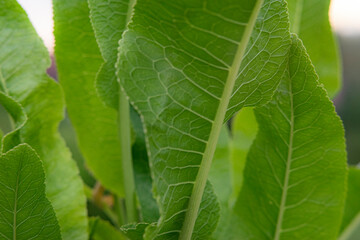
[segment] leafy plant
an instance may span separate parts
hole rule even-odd
[[[45,49],[22,9],[15,0],[0,0],[2,7],[0,11],[0,101],[13,123],[12,130],[2,135],[0,163],[0,239],[165,239],[342,239],[357,239],[360,231],[359,171],[355,167],[350,169],[348,182],[344,133],[342,124],[329,97],[334,97],[340,86],[339,60],[336,45],[327,17],[329,0],[230,0],[222,1],[186,0],[180,1],[158,0],[53,0],[56,44],[55,55],[59,78],[59,85],[44,73],[50,62]],[[80,149],[86,161],[86,166],[97,182],[93,187],[82,183],[75,165],[57,129],[63,115],[64,99],[68,115],[74,127]]]

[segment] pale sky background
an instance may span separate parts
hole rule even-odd
[[[349,35],[356,34],[360,34],[360,0],[332,0],[330,11],[330,20],[333,27],[335,31],[341,34]],[[53,29],[52,8],[52,4],[51,0],[18,0],[28,14],[30,19],[41,38],[44,40],[45,44],[52,53],[54,46],[54,38],[52,33]]]

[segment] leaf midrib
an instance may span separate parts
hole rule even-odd
[[[226,80],[225,85],[211,130],[209,137],[195,182],[189,202],[182,229],[180,233],[179,240],[190,240],[192,236],[193,231],[198,214],[198,212],[209,173],[216,146],[225,117],[231,96],[244,54],[253,30],[260,9],[264,0],[258,0],[255,4],[253,11],[250,17],[241,40],[238,46],[232,65],[228,68],[229,72]]]
[[[290,177],[291,165],[293,149],[294,127],[294,109],[293,98],[292,87],[292,83],[290,75],[289,76],[290,81],[289,85],[290,105],[290,129],[288,150],[288,154],[286,162],[286,168],[285,172],[284,183],[282,189],[283,189],[281,199],[279,210],[279,213],[277,221],[275,234],[274,236],[274,240],[279,240],[281,235],[282,229],[283,217],[285,212],[287,196],[289,180]]]

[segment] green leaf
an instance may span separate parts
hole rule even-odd
[[[212,164],[209,174],[209,180],[213,185],[215,194],[218,196],[219,201],[221,205],[228,207],[229,199],[233,189],[232,182],[231,160],[229,128],[225,125],[222,128],[216,147]]]
[[[198,0],[174,1],[157,0],[153,1],[139,0],[135,6],[134,15],[120,43],[118,66],[118,76],[132,104],[142,115],[145,128],[156,199],[158,203],[161,216],[157,225],[148,227],[145,234],[145,239],[206,239],[216,226],[218,215],[218,205],[211,186],[206,182],[217,142],[223,123],[242,107],[263,104],[269,101],[278,84],[284,65],[290,41],[288,30],[288,21],[284,2],[279,0],[267,0],[259,14],[262,1],[229,0],[225,2],[211,1],[206,2]]]
[[[355,240],[360,238],[360,169],[354,168],[349,168],[347,195],[345,206],[345,210],[341,228],[339,240]]]
[[[45,176],[41,161],[35,151],[28,144],[21,144],[0,156],[0,239],[16,239],[20,240],[37,239],[53,239],[51,240],[61,239],[60,230],[55,214],[54,210],[45,195]]]
[[[256,109],[256,115],[259,125],[259,132],[249,153],[244,175],[244,182],[240,196],[234,210],[237,215],[238,220],[237,224],[232,224],[234,229],[238,228],[238,239],[336,239],[340,225],[345,196],[346,168],[346,157],[344,132],[340,118],[336,115],[334,107],[328,97],[324,88],[319,84],[317,76],[303,45],[300,40],[294,36],[289,58],[288,69],[283,78],[278,90],[270,103],[263,107]]]
[[[329,22],[329,12],[330,0],[287,0],[289,10],[291,31],[299,35],[303,42],[320,78],[320,82],[324,84],[324,86],[328,92],[330,97],[334,97],[340,88],[341,82],[341,71],[337,44]]]
[[[99,218],[90,218],[89,221],[90,236],[90,240],[126,240],[125,236],[119,231],[113,227],[110,223]]]
[[[250,147],[254,140],[258,129],[258,125],[256,121],[254,113],[253,108],[242,108],[237,114],[234,118],[232,124],[232,130],[231,153],[231,158],[232,168],[231,166],[232,174],[232,180],[233,188],[232,195],[230,201],[232,206],[236,200],[239,194],[243,181],[243,170],[245,166],[246,160],[247,155]]]
[[[46,70],[50,65],[50,58],[43,43],[31,25],[25,13],[15,0],[0,0],[0,43],[0,68],[6,93],[23,107],[27,116],[28,120],[20,130],[20,136],[21,142],[28,143],[40,156],[43,161],[46,179],[46,194],[53,206],[60,226],[62,238],[66,240],[87,239],[87,225],[85,196],[82,183],[75,163],[71,158],[70,153],[57,130],[59,123],[63,118],[63,111],[64,107],[63,96],[60,86],[45,74]],[[14,125],[18,126],[22,123],[16,122]]]
[[[6,110],[10,115],[13,121],[16,125],[12,131],[7,134],[2,138],[0,154],[6,152],[15,146],[21,143],[21,133],[20,129],[24,126],[27,120],[27,117],[25,112],[21,105],[12,98],[4,93],[5,92],[0,92],[0,103]]]
[[[119,89],[117,78],[115,72],[115,65],[117,58],[117,53],[118,43],[121,38],[123,32],[126,28],[127,23],[130,19],[133,6],[136,1],[132,0],[88,0],[90,9],[90,17],[98,44],[105,62],[102,65],[97,75],[96,84],[97,90],[102,100],[109,106],[118,109]]]
[[[120,196],[124,196],[123,184],[121,154],[120,143],[118,138],[117,111],[109,107],[106,107],[98,96],[96,92],[94,81],[98,70],[103,62],[93,32],[89,17],[89,11],[87,0],[54,0],[54,9],[55,31],[56,44],[55,51],[60,83],[64,90],[68,113],[77,134],[80,149],[85,157],[88,166],[98,180],[108,189]]]
[[[134,145],[132,147],[133,164],[134,174],[136,186],[136,190],[140,205],[140,209],[142,220],[148,223],[156,222],[159,217],[159,211],[155,200],[152,195],[152,181],[150,173],[148,158],[146,150],[145,138],[140,117],[133,109],[130,113],[131,113],[131,120],[134,131],[136,136]]]

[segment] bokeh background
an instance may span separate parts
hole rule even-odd
[[[337,112],[343,120],[346,133],[349,164],[355,165],[360,163],[360,0],[332,0],[329,14],[330,20],[334,33],[337,37],[342,58],[343,86],[341,91],[334,100]],[[54,60],[53,55],[54,45],[52,11],[52,7],[51,0],[18,0],[28,14],[36,30],[44,42],[49,51],[50,56]],[[76,138],[68,117],[60,124],[60,130],[73,154],[74,159],[77,161],[83,178],[88,185],[93,185],[93,180],[84,167],[83,160],[79,151],[76,145]],[[6,133],[10,128],[6,113],[0,107],[0,126]],[[49,75],[56,79],[56,67],[53,60],[53,64],[48,71]]]

